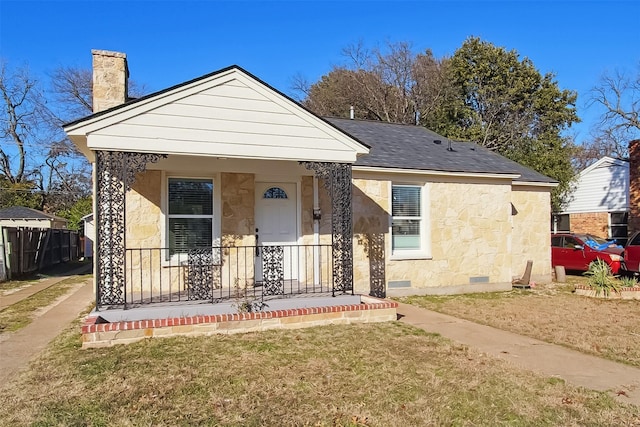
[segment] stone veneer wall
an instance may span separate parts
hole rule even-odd
[[[126,205],[127,209],[126,216],[126,232],[127,236],[126,247],[131,248],[157,248],[161,247],[161,227],[164,227],[160,220],[161,212],[161,171],[149,170],[136,175],[136,180],[126,197]]]
[[[354,179],[354,275],[356,279],[356,291],[364,293],[369,291],[369,260],[367,254],[367,233],[383,234],[386,256],[386,281],[410,281],[411,287],[387,288],[387,295],[431,293],[451,293],[511,289],[511,260],[510,247],[511,225],[511,184],[502,182],[472,183],[454,180],[428,183],[426,187],[430,201],[429,214],[431,233],[431,257],[427,259],[392,259],[389,231],[391,182],[386,180]]]
[[[549,225],[550,221],[550,189],[546,188],[515,186],[511,194],[511,202],[514,209],[512,217],[513,224],[512,243],[512,277],[523,277],[528,260],[533,260],[532,281],[547,283],[551,280],[551,257]]]
[[[129,74],[126,57],[124,53],[101,50],[92,50],[92,96],[93,112],[99,112],[126,102],[128,97],[128,78]]]
[[[221,220],[222,246],[250,246],[255,245],[255,174],[243,173],[222,173],[220,182],[221,192],[222,216]],[[248,277],[253,277],[254,264],[253,251],[228,249],[223,255],[222,278],[223,284],[242,288],[246,286],[253,286],[253,279],[247,279],[245,283],[241,283],[238,277],[239,272],[244,278],[245,272]]]
[[[484,291],[499,288],[506,283],[511,284],[510,269],[511,262],[509,242],[511,234],[510,213],[510,201],[511,185],[502,182],[471,183],[463,181],[443,181],[429,184],[432,256],[427,269],[420,268],[415,260],[411,276],[406,277],[411,279],[415,287],[443,287],[445,293]],[[390,278],[395,274],[399,274],[404,265],[409,263],[403,261],[392,261],[392,268],[388,269]]]
[[[177,286],[182,279],[183,272],[177,267],[163,271],[161,266],[163,253],[154,249],[149,251],[149,248],[162,248],[161,236],[164,225],[161,220],[161,204],[162,172],[154,170],[148,170],[136,175],[136,180],[126,196],[126,248],[129,249],[126,253],[128,295],[132,292],[139,293],[161,288],[168,289],[170,285]],[[146,248],[147,250],[132,250],[132,249]]]
[[[255,245],[255,179],[254,174],[242,173],[222,173],[220,186],[221,190],[222,218],[221,217],[222,246]]]
[[[383,244],[386,255],[386,281],[410,281],[411,287],[397,291],[408,293],[449,293],[494,290],[509,286],[514,275],[521,275],[528,259],[534,259],[534,278],[541,280],[550,275],[550,256],[548,247],[539,246],[532,252],[533,242],[548,241],[549,211],[549,191],[512,191],[511,185],[500,182],[471,183],[458,180],[431,182],[425,187],[430,201],[431,255],[430,259],[391,260],[391,244],[389,235],[391,182],[383,179],[363,179],[359,177],[353,179],[354,237],[354,276],[356,293],[369,294],[371,260],[368,255],[369,245],[373,240]],[[127,197],[127,247],[146,247],[157,248],[161,246],[161,174],[158,170],[141,173]],[[222,203],[222,243],[226,245],[254,245],[255,224],[254,211],[255,204],[254,175],[245,173],[222,173],[220,182]],[[179,285],[185,276],[180,267],[160,269],[160,256],[152,260],[141,258],[127,261],[130,267],[143,267],[142,282],[165,287]],[[313,179],[303,176],[301,186],[303,243],[313,244]],[[321,244],[331,244],[331,206],[328,194],[320,181],[319,194],[322,217],[320,224]],[[253,268],[253,259],[241,267],[239,271]],[[329,272],[329,259],[323,261],[322,268]],[[519,213],[512,217],[511,202]]]
[[[593,213],[574,213],[570,214],[570,228],[572,232],[579,233],[589,233],[600,237],[607,238],[609,234],[608,224],[609,216],[608,212],[595,212]]]
[[[370,269],[375,261],[369,257],[370,246],[380,244],[384,245],[384,254],[391,253],[387,250],[389,229],[390,201],[390,182],[386,180],[364,179],[353,179],[353,219],[354,241],[353,247],[354,265],[354,288],[357,293],[368,294],[370,290]]]

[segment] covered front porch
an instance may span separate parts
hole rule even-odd
[[[243,160],[114,151],[96,151],[96,310],[136,308],[149,305],[169,304],[234,303],[239,310],[259,310],[272,300],[304,296],[333,296],[354,293],[353,273],[351,165],[347,163]]]

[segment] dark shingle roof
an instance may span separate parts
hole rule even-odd
[[[330,123],[371,147],[369,154],[359,158],[354,165],[361,166],[469,173],[520,174],[514,181],[525,182],[555,183],[556,181],[474,143],[453,141],[449,151],[449,140],[421,126],[397,124],[375,121],[325,118]]]
[[[0,209],[0,219],[61,219],[61,218],[45,213],[41,211],[25,207],[19,206],[14,206],[8,208]]]

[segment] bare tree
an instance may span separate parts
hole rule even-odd
[[[34,129],[37,125],[38,120],[42,118],[43,106],[42,96],[35,79],[31,78],[26,67],[10,71],[3,60],[0,64],[0,92],[4,113],[0,118],[0,140],[2,144],[0,148],[0,172],[9,183],[15,184],[25,182],[28,178],[29,172],[27,168],[27,152],[28,146],[37,146],[39,142]]]
[[[635,77],[621,71],[616,71],[612,73],[607,73],[602,76],[598,85],[593,88],[591,94],[590,105],[596,105],[603,109],[600,120],[596,128],[596,137],[593,143],[604,143],[603,149],[610,150],[608,154],[620,157],[628,157],[627,146],[629,141],[640,137],[640,63]]]
[[[93,110],[92,103],[92,74],[91,70],[71,67],[61,67],[54,70],[51,76],[51,89],[57,102],[59,109],[58,114],[66,119],[70,119],[79,118],[91,114]]]
[[[55,212],[90,194],[90,169],[88,164],[67,138],[61,127],[66,117],[83,117],[91,108],[81,102],[85,99],[90,99],[90,92],[77,90],[83,86],[74,86],[76,82],[86,81],[86,74],[72,73],[72,69],[65,69],[66,74],[60,74],[60,78],[52,82],[60,89],[59,96],[47,99],[42,84],[31,75],[26,67],[12,69],[3,60],[0,70],[0,94],[3,108],[0,117],[0,186],[4,194],[0,201],[2,205],[22,205]]]

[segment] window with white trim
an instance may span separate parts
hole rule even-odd
[[[609,212],[609,239],[615,239],[617,243],[621,245],[625,245],[628,239],[628,212]]]
[[[558,214],[554,213],[551,217],[551,232],[556,233],[562,233],[562,232],[566,233],[570,232],[570,214]]]
[[[167,241],[170,254],[188,253],[189,249],[212,247],[213,242],[213,204],[214,196],[212,179],[189,178],[168,178],[167,193],[167,231],[168,237]]]
[[[392,185],[392,252],[394,255],[411,254],[416,254],[425,250],[424,243],[424,224],[422,200],[422,186],[416,185]]]

